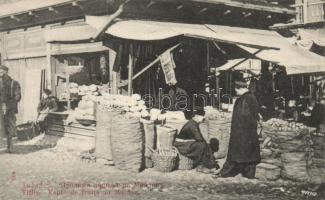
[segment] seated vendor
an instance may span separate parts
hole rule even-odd
[[[40,132],[44,132],[46,130],[48,118],[48,114],[51,112],[53,112],[57,111],[58,107],[58,102],[56,97],[52,96],[52,92],[50,90],[46,89],[44,89],[43,92],[42,99],[37,107],[38,115],[36,122],[38,124],[40,131]]]
[[[218,164],[216,162],[215,158],[213,154],[218,151],[219,141],[214,138],[210,140],[210,145],[206,142],[201,133],[199,127],[199,123],[203,121],[204,110],[199,110],[193,117],[193,112],[185,111],[185,116],[189,120],[184,126],[176,138],[174,145],[178,150],[181,154],[193,160],[196,167],[197,165],[197,171],[205,173],[211,173],[215,172],[215,170],[219,168]]]

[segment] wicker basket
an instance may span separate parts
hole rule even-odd
[[[158,150],[153,153],[152,158],[154,166],[153,167],[156,171],[165,172],[170,172],[174,170],[176,166],[177,158],[177,152],[174,148],[170,150]]]
[[[178,169],[181,170],[189,170],[193,169],[194,165],[194,161],[191,159],[187,157],[182,155],[179,152],[178,157],[179,155],[178,165]]]

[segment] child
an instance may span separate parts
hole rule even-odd
[[[37,109],[38,113],[38,116],[36,122],[39,126],[41,132],[43,132],[46,130],[46,126],[48,119],[48,115],[50,112],[54,112],[58,110],[57,98],[53,96],[52,95],[51,91],[47,89],[44,89],[43,92],[42,99],[39,104]]]

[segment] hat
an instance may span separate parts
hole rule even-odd
[[[4,66],[5,65],[0,65],[0,69],[7,71],[8,71],[8,67]]]

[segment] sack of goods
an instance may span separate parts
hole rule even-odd
[[[256,169],[256,173],[255,177],[260,180],[264,181],[271,180],[273,181],[279,179],[280,177],[281,171],[280,167],[279,167],[275,165],[265,163],[261,163],[257,165]]]
[[[313,142],[312,147],[313,151],[311,154],[311,159],[308,163],[308,169],[309,177],[310,175],[312,181],[319,183],[321,183],[325,181],[325,134],[319,133],[314,133],[316,134],[312,134],[312,140]]]
[[[306,153],[282,153],[281,158],[283,164],[283,168],[281,172],[281,176],[288,179],[296,181],[305,181],[309,180],[309,177],[307,171],[307,162]]]
[[[166,126],[157,126],[157,149],[162,149],[167,150],[165,149],[169,150],[173,148],[173,144],[175,139],[176,133],[177,132],[174,128]]]
[[[145,164],[146,168],[151,168],[153,167],[153,163],[151,157],[156,147],[156,139],[157,137],[155,129],[155,123],[152,121],[144,119],[139,120],[142,122],[145,136],[145,155],[144,153],[145,159]]]
[[[103,106],[99,104],[96,107],[96,119],[97,123],[96,126],[95,147],[95,155],[97,158],[101,158],[109,160],[112,160],[111,143],[112,126],[114,117],[120,114],[119,112],[105,110]]]
[[[112,154],[113,160],[116,167],[122,170],[128,170],[134,172],[139,172],[144,167],[142,162],[143,158],[144,146],[143,134],[140,123],[139,118],[133,116],[135,115],[126,114],[122,115],[122,114],[114,117],[113,120],[111,136]]]

